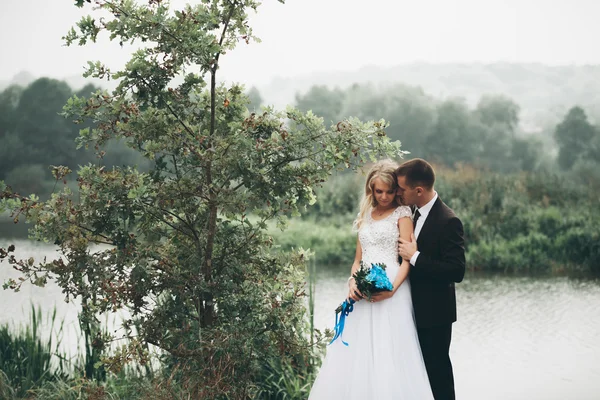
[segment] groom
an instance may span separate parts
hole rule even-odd
[[[403,163],[396,171],[398,183],[397,196],[400,204],[416,207],[414,218],[414,234],[411,241],[400,239],[398,247],[399,257],[411,261],[410,279],[413,305],[419,340],[433,394],[436,400],[455,400],[453,373],[449,353],[451,339],[452,323],[457,320],[456,313],[455,284],[462,281],[465,271],[465,261],[463,227],[460,220],[454,213],[438,196],[434,188],[435,174],[431,165],[424,160],[416,158]]]

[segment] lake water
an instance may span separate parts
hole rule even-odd
[[[459,320],[454,324],[451,352],[454,368],[458,400],[566,400],[591,400],[600,398],[600,329],[600,280],[578,280],[561,277],[553,278],[531,278],[469,275],[457,288]],[[65,303],[60,289],[52,285],[42,289],[26,284],[21,292],[0,291],[0,300],[4,306],[0,318],[0,323],[8,322],[15,324],[28,322],[31,301],[47,312],[56,306],[59,320],[64,319],[66,324],[65,347],[73,354],[77,348],[77,305]],[[315,324],[319,328],[332,328],[334,323],[334,309],[345,296],[346,279],[349,268],[321,266],[317,275]],[[51,257],[55,254],[51,246],[37,244],[22,240],[0,239],[0,248],[12,243],[17,245],[18,256]],[[0,266],[0,280],[18,276],[5,261]]]
[[[567,278],[525,278],[498,276],[488,277],[467,276],[463,282],[457,285],[458,320],[453,326],[451,353],[454,369],[457,400],[567,400],[585,400],[600,399],[600,300],[600,280],[575,280]],[[349,267],[321,270],[317,273],[315,324],[318,328],[333,328],[335,319],[333,311],[346,295],[346,281]]]

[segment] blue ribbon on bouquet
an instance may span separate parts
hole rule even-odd
[[[336,313],[336,321],[334,329],[335,333],[333,338],[329,344],[331,345],[339,336],[340,339],[345,346],[348,346],[348,343],[344,341],[341,337],[344,329],[345,323],[345,319],[349,313],[353,311],[353,304],[356,302],[352,299],[346,299],[341,305],[342,309],[340,313]],[[337,318],[339,314],[339,319]]]

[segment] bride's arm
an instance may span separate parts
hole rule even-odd
[[[413,232],[413,223],[410,217],[403,217],[398,220],[399,237],[405,239],[410,240]],[[399,270],[393,283],[393,293],[397,290],[408,276],[410,268],[410,262],[407,260],[402,260]]]
[[[362,297],[362,293],[357,289],[354,278],[352,278],[353,274],[360,268],[360,262],[362,258],[362,248],[359,240],[357,239],[355,258],[351,268],[350,277],[348,281],[349,291],[348,297],[358,302]]]

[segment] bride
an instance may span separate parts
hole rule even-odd
[[[433,398],[418,339],[413,312],[410,283],[407,279],[410,265],[408,261],[398,262],[397,244],[399,236],[410,240],[413,229],[410,207],[398,205],[396,198],[397,181],[394,172],[397,167],[396,163],[385,159],[377,163],[369,171],[365,186],[365,194],[360,206],[360,211],[354,224],[358,231],[356,255],[350,275],[359,269],[361,259],[368,265],[372,263],[385,263],[387,276],[393,284],[393,290],[373,296],[370,302],[362,298],[352,278],[348,280],[349,290],[348,297],[356,301],[353,311],[347,316],[343,336],[346,346],[338,339],[328,346],[326,357],[311,390],[309,400],[361,399],[396,400],[425,400]]]

